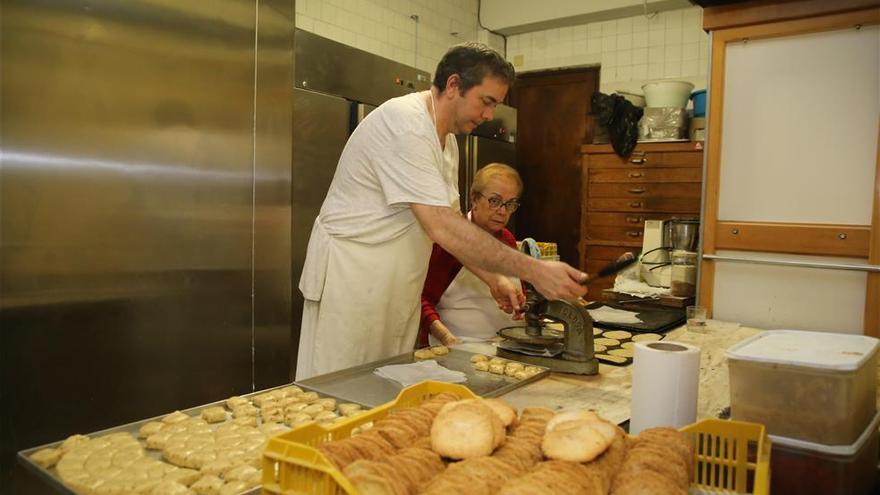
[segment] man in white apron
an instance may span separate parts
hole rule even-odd
[[[499,329],[518,324],[510,315],[499,308],[487,285],[475,274],[439,245],[434,244],[422,296],[421,330],[419,342],[420,346],[439,343],[447,345],[485,342],[494,338]],[[518,208],[523,186],[518,172],[510,166],[493,162],[480,169],[474,178],[471,190],[471,211],[467,214],[470,221],[511,248],[516,249],[516,241],[513,235],[506,227],[514,211]],[[513,280],[513,284],[520,284],[519,280]]]
[[[299,380],[403,353],[413,349],[419,325],[419,302],[433,240],[469,266],[487,271],[482,275],[490,284],[493,294],[511,310],[519,306],[516,288],[504,274],[515,275],[529,281],[548,298],[575,298],[587,293],[581,283],[587,275],[563,263],[541,262],[509,249],[457,213],[458,148],[453,134],[465,134],[493,116],[494,107],[504,99],[515,75],[512,66],[497,53],[481,44],[465,44],[451,48],[438,65],[431,90],[391,99],[372,112],[356,128],[343,150],[333,181],[312,230],[299,287],[305,297],[296,375]]]

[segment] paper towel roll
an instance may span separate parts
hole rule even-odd
[[[677,342],[640,342],[635,344],[632,384],[631,418],[629,432],[634,435],[645,429],[657,426],[680,427],[694,422],[696,418],[699,377],[700,349],[694,346]]]

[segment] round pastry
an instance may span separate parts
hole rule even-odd
[[[471,362],[474,363],[482,361],[487,361],[490,359],[486,356],[481,354],[474,354],[470,359]]]
[[[603,336],[607,338],[621,340],[631,338],[632,334],[630,332],[619,330],[615,330],[613,331],[606,331]]]
[[[642,333],[644,334],[639,334],[632,337],[632,341],[637,342],[643,342],[656,341],[662,339],[661,335],[654,333]]]
[[[618,349],[613,349],[608,352],[610,355],[622,357],[626,358],[630,358],[634,356],[634,350],[630,348],[622,348]]]
[[[488,371],[490,366],[488,361],[478,361],[473,363],[474,370],[475,369],[479,371]]]
[[[434,354],[439,356],[441,355],[445,355],[449,353],[449,348],[443,345],[436,345],[438,346],[434,346],[430,347],[430,351]]]
[[[615,347],[620,345],[619,341],[615,339],[605,338],[596,338],[598,339],[594,339],[594,344],[598,344],[603,345],[609,347]]]
[[[491,363],[491,361],[490,361],[488,371],[491,373],[504,375],[506,367],[504,363]]]
[[[418,359],[430,359],[436,357],[429,347],[424,349],[419,349],[414,352],[414,357]]]

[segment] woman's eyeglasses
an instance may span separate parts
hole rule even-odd
[[[512,199],[508,201],[504,202],[499,197],[495,196],[486,196],[479,192],[475,192],[480,196],[486,198],[488,202],[491,209],[496,210],[505,207],[508,212],[512,213],[516,211],[520,205],[519,200],[517,199]]]

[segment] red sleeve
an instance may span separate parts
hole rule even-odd
[[[421,315],[420,330],[418,340],[418,348],[428,345],[429,328],[432,322],[439,319],[436,309],[436,305],[443,294],[462,267],[461,263],[452,255],[438,245],[434,243],[421,298]]]

